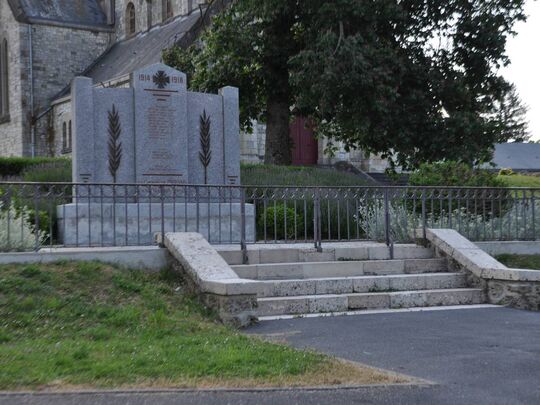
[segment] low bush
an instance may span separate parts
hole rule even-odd
[[[31,166],[21,173],[22,180],[26,182],[37,182],[41,183],[52,182],[59,182],[68,183],[72,181],[71,161],[65,159],[51,164],[41,165],[35,166]]]
[[[426,186],[431,187],[424,192],[426,214],[435,216],[443,216],[456,209],[461,210],[466,214],[477,215],[488,217],[497,217],[503,215],[512,206],[511,195],[505,188],[505,182],[494,173],[488,170],[475,168],[463,163],[448,161],[421,165],[419,169],[410,175],[409,182],[411,186]],[[422,206],[417,197],[417,203],[413,209],[417,212],[421,212]],[[455,189],[445,189],[445,187],[455,187]],[[419,196],[418,191],[414,195]]]
[[[33,185],[9,184],[0,186],[0,201],[4,207],[12,207],[18,216],[23,216],[29,226],[33,228],[37,225],[39,229],[45,236],[41,242],[48,243],[55,243],[57,236],[57,206],[60,205],[71,203],[72,199],[72,187],[68,186],[52,185]]]
[[[21,176],[23,172],[33,167],[38,166],[65,165],[70,164],[70,160],[66,158],[40,157],[31,158],[23,157],[0,157],[0,177],[17,176]]]
[[[276,231],[279,239],[283,239],[285,235],[284,226],[284,214],[283,201],[287,199],[288,215],[293,220],[287,219],[287,235],[289,239],[294,239],[294,209],[295,203],[297,216],[296,239],[300,240],[313,238],[314,195],[311,190],[302,190],[303,187],[326,187],[321,189],[321,231],[325,238],[338,239],[344,238],[350,233],[356,232],[354,221],[354,201],[350,201],[348,212],[345,199],[340,202],[334,201],[332,195],[339,194],[338,189],[329,189],[328,187],[361,187],[368,184],[366,180],[354,174],[335,170],[301,166],[281,166],[257,164],[241,164],[241,171],[242,185],[248,186],[246,192],[247,202],[255,204],[258,215],[257,226],[257,237],[264,238],[264,214],[267,218],[267,224],[266,235],[267,239],[274,239]],[[273,207],[273,199],[277,199],[278,208],[276,213],[281,215],[281,225],[274,229],[274,211],[270,211],[268,207]],[[286,190],[261,187],[270,185],[281,187],[291,187]],[[266,207],[262,200],[268,201]],[[346,231],[349,226],[350,232]],[[271,225],[272,229],[267,228]]]
[[[258,237],[261,239],[273,239],[277,240],[294,239],[300,235],[304,236],[304,219],[302,215],[290,207],[285,208],[285,204],[278,204],[275,206],[271,206],[260,212],[257,222]]]
[[[501,170],[500,168],[498,175],[501,176],[510,176],[515,175],[515,174],[511,168],[502,168]]]
[[[6,205],[0,201],[0,252],[17,251],[29,251],[34,249],[36,245],[40,246],[48,237],[45,231],[36,230],[32,223],[32,219],[33,213],[26,207],[16,207],[13,205]]]
[[[444,215],[435,215],[428,213],[425,218],[425,224],[426,228],[443,229],[454,229],[470,240],[474,241],[533,240],[538,238],[538,229],[540,229],[540,216],[534,214],[540,211],[540,201],[522,200],[517,200],[512,208],[507,210],[504,214],[498,217],[489,217],[468,213],[464,208],[456,209]],[[390,235],[392,240],[397,243],[405,243],[414,242],[410,231],[424,227],[424,220],[420,214],[411,210],[406,201],[396,199],[389,202]],[[384,201],[373,201],[360,205],[358,213],[358,224],[369,240],[385,241],[385,208]]]
[[[410,185],[417,186],[444,186],[467,187],[490,187],[494,188],[501,187],[505,187],[504,182],[497,178],[497,174],[485,169],[476,169],[464,163],[449,161],[441,162],[427,164],[422,164],[417,171],[410,174],[409,181]]]

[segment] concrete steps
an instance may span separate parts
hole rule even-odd
[[[272,244],[274,243],[250,245],[247,246],[247,256],[249,264],[278,263],[318,262],[364,260],[390,260],[390,252],[386,244],[373,242],[332,242],[324,245],[321,253],[317,252],[310,243]],[[431,249],[411,244],[400,244],[394,246],[394,259],[409,259],[432,258],[433,254]],[[215,245],[215,249],[229,265],[241,265],[243,261],[243,254],[237,245]]]
[[[386,276],[370,276],[302,279],[282,280],[267,280],[259,282],[260,297],[282,297],[316,295],[386,292],[396,291],[419,290],[452,289],[463,288],[467,286],[465,275],[461,273],[426,273],[424,274],[409,274]]]
[[[347,311],[378,309],[392,309],[435,306],[471,305],[485,303],[482,289],[466,288],[459,288],[455,289],[442,289],[389,292],[378,292],[343,294],[303,295],[288,297],[267,297],[258,299],[258,317],[282,315],[299,315],[313,313],[342,312]]]
[[[279,263],[244,265],[234,265],[230,267],[237,273],[239,277],[258,280],[301,279],[336,277],[355,277],[367,275],[381,275],[430,273],[447,271],[447,263],[445,259],[435,258],[430,258],[426,259],[373,260],[355,261],[302,262],[288,263]]]
[[[322,252],[318,252],[308,245],[265,245],[251,247],[248,251],[248,264],[243,264],[239,253],[228,247],[221,247],[217,250],[240,278],[256,281],[257,299],[257,316],[261,319],[274,319],[282,317],[307,316],[336,313],[358,313],[374,311],[402,311],[408,309],[479,306],[487,301],[483,289],[471,288],[465,273],[450,271],[446,258],[434,257],[433,249],[407,244],[395,246],[392,260],[387,246],[371,242],[326,244]]]

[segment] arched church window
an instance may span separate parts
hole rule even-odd
[[[8,51],[8,42],[4,38],[0,44],[0,116],[4,117],[9,115],[9,79],[8,74],[9,70]]]
[[[62,151],[64,154],[67,150],[67,126],[66,122],[63,122],[62,127]]]
[[[72,149],[72,122],[70,119],[68,126],[68,149],[71,153]]]
[[[135,34],[136,30],[136,15],[134,3],[130,2],[127,7],[126,12],[126,31],[127,35],[131,35]]]
[[[149,30],[152,26],[153,21],[152,17],[153,7],[152,0],[147,0],[147,27]]]

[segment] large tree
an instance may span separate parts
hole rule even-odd
[[[211,92],[224,85],[240,86],[242,123],[248,129],[253,118],[267,122],[266,163],[290,164],[292,145],[287,132],[292,113],[308,116],[319,135],[344,142],[347,148],[358,148],[392,158],[396,163],[406,167],[416,167],[420,162],[450,159],[472,162],[488,158],[490,145],[510,138],[506,123],[499,112],[512,87],[497,72],[509,62],[505,52],[506,41],[516,21],[525,19],[522,0],[332,0],[237,0],[213,20],[212,26],[202,36],[200,44],[187,50],[175,48],[165,52],[165,60],[191,75],[190,87]]]

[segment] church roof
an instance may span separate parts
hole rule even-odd
[[[35,24],[56,25],[90,29],[104,29],[109,30],[113,28],[107,24],[107,18],[97,0],[7,0],[10,6],[16,19],[21,22]]]
[[[187,16],[179,17],[173,21],[164,25],[157,26],[146,32],[141,33],[132,38],[116,43],[103,55],[85,72],[82,75],[93,79],[94,83],[98,83],[121,77],[131,73],[140,68],[157,63],[162,62],[162,51],[177,43],[198,24],[201,15],[199,9]]]
[[[189,15],[178,17],[171,21],[154,27],[148,31],[140,33],[133,37],[114,44],[80,75],[91,78],[95,84],[103,83],[117,79],[121,79],[139,69],[153,64],[162,62],[162,51],[175,45],[185,48],[194,43],[202,32],[210,23],[212,17],[226,8],[233,0],[214,0],[210,5],[193,10]],[[69,95],[70,91],[70,84],[51,99],[58,100]]]
[[[495,145],[494,157],[492,161],[497,169],[506,168],[510,168],[514,170],[531,171],[540,171],[540,144],[530,143],[505,143]]]

